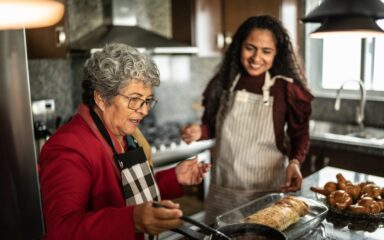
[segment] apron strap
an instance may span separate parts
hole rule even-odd
[[[102,122],[100,118],[90,106],[90,113],[92,118],[100,132],[112,149],[114,157],[113,155],[113,157],[115,160],[121,171],[124,163],[119,161],[118,157],[118,154],[115,148],[114,147],[112,140],[107,130]]]

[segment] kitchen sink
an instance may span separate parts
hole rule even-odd
[[[368,144],[377,145],[384,145],[384,129],[379,128],[367,127],[362,128],[356,125],[344,124],[337,123],[333,122],[312,120],[310,122],[310,131],[311,135],[314,139],[319,138],[324,139],[339,140],[344,142],[348,141],[356,143]]]

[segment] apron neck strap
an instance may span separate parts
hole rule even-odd
[[[100,118],[92,108],[90,106],[90,113],[92,118],[98,129],[104,138],[110,146],[111,147],[114,154],[115,156],[117,153],[117,152],[114,147],[112,140],[107,130],[102,122]]]

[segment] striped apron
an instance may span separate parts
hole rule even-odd
[[[250,93],[244,90],[234,92],[234,89],[240,77],[238,76],[230,90],[230,99],[232,107],[228,111],[216,140],[217,144],[216,153],[217,157],[213,159],[213,165],[210,185],[206,203],[206,222],[211,224],[215,222],[215,217],[221,214],[268,193],[280,191],[285,178],[285,170],[289,160],[276,147],[272,115],[273,97],[268,96],[268,100],[264,95]]]

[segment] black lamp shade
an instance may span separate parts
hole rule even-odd
[[[323,24],[318,29],[311,33],[311,37],[318,38],[322,38],[330,35],[341,34],[340,33],[365,37],[372,37],[384,34],[384,31],[377,25],[376,20],[384,18],[384,3],[379,0],[324,0],[321,4],[309,13],[309,14],[300,20],[305,23],[311,22]]]
[[[367,16],[372,18],[376,20],[384,18],[384,3],[379,0],[324,0],[320,5],[310,12],[304,17],[300,20],[305,23],[308,22],[323,22],[325,18],[332,17],[357,16]]]
[[[332,35],[336,33],[339,35],[341,34],[345,35],[348,34],[351,36],[370,37],[374,37],[380,35],[384,36],[384,32],[377,24],[375,20],[369,17],[365,16],[344,16],[342,17],[329,17],[324,19],[322,25],[317,29],[311,33],[311,37],[316,38],[321,38]]]

